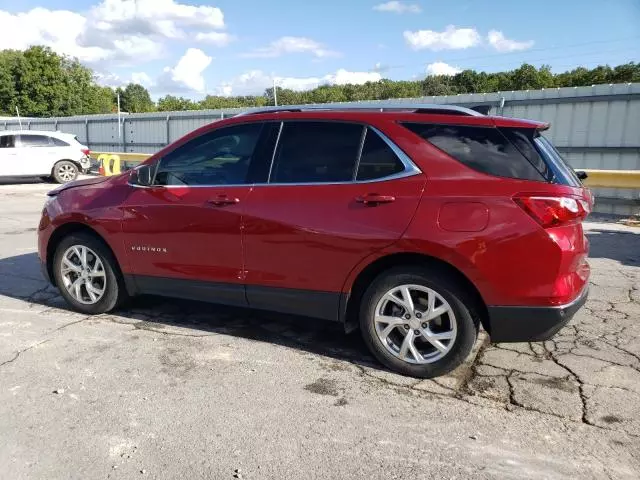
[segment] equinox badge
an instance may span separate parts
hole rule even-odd
[[[167,249],[165,248],[160,247],[142,246],[133,246],[131,247],[132,251],[152,252],[155,253],[167,253]]]

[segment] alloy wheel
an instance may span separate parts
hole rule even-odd
[[[77,301],[86,305],[91,305],[96,303],[103,297],[106,290],[106,274],[104,266],[101,260],[95,252],[86,246],[80,245],[73,245],[66,250],[63,254],[60,267],[60,271],[64,286],[69,294]]]
[[[64,182],[68,182],[72,180],[76,177],[76,169],[72,165],[66,164],[62,164],[57,168],[58,177],[64,181]]]
[[[454,345],[457,333],[457,324],[454,312],[449,303],[433,289],[420,285],[407,284],[395,287],[387,291],[377,303],[374,316],[375,329],[378,339],[393,356],[412,364],[423,364],[436,362],[449,353]]]

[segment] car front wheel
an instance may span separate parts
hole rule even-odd
[[[402,374],[422,378],[430,378],[445,374],[459,366],[469,354],[477,337],[478,327],[471,314],[471,304],[464,292],[456,283],[455,278],[437,268],[431,272],[427,269],[397,268],[384,273],[374,280],[363,296],[360,311],[360,326],[365,341],[371,351],[379,361],[392,370]]]
[[[65,237],[57,247],[53,262],[55,282],[62,295],[74,310],[88,314],[98,314],[107,312],[113,309],[125,299],[127,295],[120,277],[116,261],[113,255],[103,242],[91,235],[83,233],[77,233]]]
[[[53,168],[52,175],[54,179],[57,183],[67,183],[76,179],[78,175],[79,171],[78,166],[74,163],[70,161],[64,160],[56,163]]]

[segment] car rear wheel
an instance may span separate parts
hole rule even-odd
[[[451,275],[438,269],[433,270],[410,268],[399,268],[383,273],[373,281],[363,296],[360,311],[360,326],[365,341],[371,351],[379,361],[392,370],[402,374],[422,378],[430,378],[445,374],[459,366],[469,354],[477,337],[478,327],[471,314],[472,304]]]
[[[126,291],[120,277],[116,261],[109,249],[105,246],[103,242],[91,235],[79,233],[66,236],[58,246],[54,256],[53,265],[55,281],[62,295],[74,310],[88,314],[98,314],[107,312],[113,309],[127,297]]]
[[[74,163],[68,160],[64,160],[56,163],[53,168],[52,175],[54,179],[57,183],[67,183],[76,179],[78,175],[79,171],[78,166]]]

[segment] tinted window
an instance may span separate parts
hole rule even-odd
[[[247,176],[254,151],[262,129],[262,124],[254,123],[227,127],[202,135],[169,153],[161,159],[156,173],[155,184],[160,185],[235,185],[247,183]]]
[[[270,183],[280,183],[341,182],[353,180],[356,162],[362,139],[363,129],[362,125],[331,122],[284,122],[270,177]]]
[[[421,124],[404,124],[409,129],[459,161],[471,168],[484,173],[497,176],[528,180],[543,181],[544,177],[497,128],[485,127]]]
[[[14,146],[14,138],[16,138],[12,135],[4,135],[0,136],[0,148],[13,148]]]
[[[538,134],[534,140],[534,144],[540,154],[546,161],[554,173],[554,181],[557,183],[581,188],[582,184],[572,167],[566,162],[558,151],[548,139],[543,136]]]
[[[53,137],[49,137],[51,138],[51,140],[55,146],[59,146],[66,147],[70,144],[58,138]]]
[[[404,167],[402,163],[390,147],[375,131],[368,129],[362,151],[362,153],[358,167],[357,180],[371,180],[389,176],[403,171]]]
[[[42,135],[20,135],[20,141],[22,147],[47,147],[51,145],[50,141],[50,137]]]

